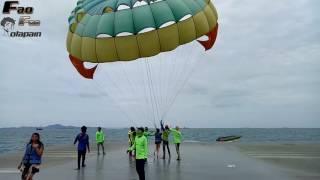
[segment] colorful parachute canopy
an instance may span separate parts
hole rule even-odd
[[[83,66],[83,62],[104,63],[108,62],[133,60],[144,57],[154,56],[162,52],[170,51],[175,49],[179,46],[191,42],[204,35],[208,36],[208,41],[199,41],[204,47],[206,51],[213,46],[217,35],[218,25],[217,21],[218,17],[215,8],[210,0],[106,0],[79,0],[69,19],[69,30],[67,38],[67,49],[70,55],[70,60],[80,74],[86,78],[92,79],[96,68],[87,69]]]

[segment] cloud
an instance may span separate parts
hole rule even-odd
[[[118,64],[99,67],[96,81],[87,81],[79,76],[69,61],[65,43],[68,27],[67,18],[77,1],[53,1],[23,0],[20,5],[32,5],[35,9],[33,17],[41,20],[41,26],[39,30],[43,32],[41,39],[15,39],[0,37],[0,101],[0,127],[60,123],[72,125],[83,124],[108,126],[153,125],[153,117],[157,115],[153,105],[168,107],[166,100],[167,92],[175,93],[184,82],[179,73],[194,71],[186,85],[166,115],[167,120],[172,123],[180,123],[189,127],[280,127],[284,126],[301,127],[320,127],[318,119],[320,112],[316,107],[320,107],[320,78],[320,38],[318,9],[320,2],[316,0],[276,1],[278,2],[245,0],[213,1],[219,13],[219,35],[213,50],[204,52],[195,42],[172,57],[166,67],[157,62],[165,62],[167,56],[160,56],[161,61],[151,58],[152,78],[155,82],[154,90],[148,88],[145,64],[140,62],[126,63],[124,67]],[[172,82],[176,82],[178,87],[170,89]],[[185,61],[174,61],[176,56]],[[150,103],[158,100],[158,104]]]

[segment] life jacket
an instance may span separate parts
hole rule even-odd
[[[31,143],[30,143],[26,145],[26,149],[23,160],[23,164],[41,164],[41,156],[39,156],[34,148],[33,148]],[[41,143],[40,146],[43,146]]]

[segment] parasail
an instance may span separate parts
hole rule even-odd
[[[79,0],[76,6],[68,19],[69,23],[69,29],[67,39],[67,50],[69,53],[69,58],[76,69],[84,78],[93,79],[98,65],[91,68],[84,67],[85,62],[102,64],[112,66],[116,63],[120,63],[122,68],[129,68],[129,70],[121,71],[121,75],[126,76],[127,81],[117,84],[119,79],[113,79],[113,86],[110,80],[108,87],[125,85],[136,86],[132,88],[137,92],[141,92],[141,87],[144,92],[147,88],[151,92],[140,96],[148,96],[143,98],[148,99],[150,103],[146,103],[142,106],[158,106],[151,108],[158,120],[162,119],[175,98],[181,87],[175,87],[184,85],[185,79],[176,78],[178,82],[168,83],[165,81],[171,81],[175,78],[168,73],[176,73],[177,69],[172,68],[172,62],[177,61],[185,62],[187,57],[181,58],[181,54],[167,54],[166,52],[175,53],[179,47],[185,46],[191,42],[198,42],[207,50],[211,49],[216,39],[218,30],[217,13],[215,8],[210,0],[98,0]],[[145,65],[136,65],[140,69],[135,72],[141,72],[144,77],[145,86],[134,82],[134,80],[128,80],[132,75],[129,66],[133,66],[132,61],[143,61]],[[187,79],[189,72],[185,69],[181,69],[182,76]],[[199,38],[205,36],[208,38],[205,40],[199,40]],[[191,66],[190,63],[183,65],[186,67]],[[116,66],[113,70],[120,69]],[[155,75],[155,70],[160,75]],[[160,68],[165,69],[161,73]],[[173,72],[168,72],[170,68]],[[160,78],[163,76],[168,79]],[[136,98],[137,94],[132,96]],[[154,64],[149,63],[158,63],[158,65]],[[138,64],[142,63],[134,62]]]

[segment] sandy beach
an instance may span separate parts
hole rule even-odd
[[[267,143],[265,144],[238,144],[235,146],[241,150],[239,151],[251,157],[256,158],[262,160],[275,166],[280,170],[298,179],[320,179],[320,143]]]
[[[173,154],[171,160],[157,159],[150,155],[146,168],[146,175],[147,179],[191,180],[198,179],[236,179],[245,180],[249,179],[270,180],[302,179],[313,180],[320,178],[320,161],[320,144],[306,144],[302,143],[288,144],[283,143],[257,144],[244,144],[236,142],[232,143],[216,144],[194,143],[184,143],[182,147],[182,156],[183,160],[179,162],[175,160],[176,157],[173,145],[171,148]],[[76,161],[76,154],[73,146],[63,146],[51,148],[47,148],[43,160],[42,168],[39,174],[35,176],[35,179],[42,179],[49,180],[54,179],[67,180],[71,179],[80,180],[107,179],[138,179],[135,170],[134,160],[130,159],[125,152],[127,147],[122,143],[113,143],[106,146],[107,152],[106,156],[97,156],[94,146],[92,152],[88,155],[87,162],[87,167],[79,171],[75,171]],[[15,154],[5,155],[0,156],[0,161],[6,163],[1,163],[0,168],[0,179],[5,179],[9,180],[19,179],[19,173],[15,168],[19,160],[21,155]],[[150,151],[153,151],[153,146],[150,145]]]

